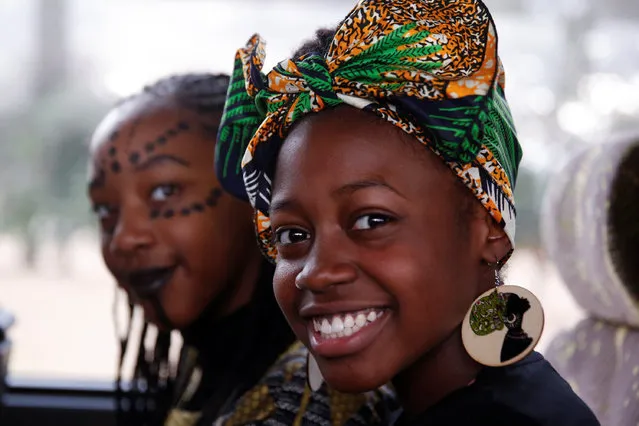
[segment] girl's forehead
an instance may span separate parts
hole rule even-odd
[[[401,167],[402,163],[416,157],[422,157],[427,150],[419,141],[391,124],[380,120],[372,114],[349,107],[345,107],[310,115],[293,128],[284,141],[278,157],[276,167],[278,171],[282,162],[288,167],[311,168],[317,163],[322,167],[333,167],[339,164],[354,168],[360,168],[368,165],[392,167]]]
[[[140,150],[150,153],[159,148],[166,146],[178,136],[183,137],[191,134],[190,130],[194,127],[194,119],[187,114],[174,109],[162,108],[148,108],[140,111],[112,111],[98,127],[92,138],[90,151],[93,156],[99,156],[109,151],[116,150],[123,151]],[[193,137],[197,136],[193,133]]]
[[[357,116],[352,120],[345,120],[343,116],[332,119],[320,119],[320,113],[317,120],[310,119],[295,129],[284,142],[277,160],[274,187],[274,192],[286,187],[290,191],[293,187],[302,188],[320,180],[332,188],[355,182],[366,183],[380,181],[393,186],[401,186],[408,193],[423,193],[425,186],[450,189],[456,178],[442,160],[411,136],[403,133],[390,124],[369,118],[367,114]],[[295,181],[304,183],[300,185],[290,185]]]
[[[92,153],[100,149],[104,144],[117,142],[120,136],[121,131],[136,122],[147,121],[151,121],[157,118],[169,119],[171,115],[176,116],[178,111],[171,99],[167,97],[152,96],[148,94],[143,93],[125,100],[110,110],[97,127],[91,138],[90,151]]]

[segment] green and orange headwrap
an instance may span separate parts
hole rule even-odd
[[[233,74],[218,140],[217,166],[218,176],[225,188],[235,195],[247,197],[256,211],[256,225],[260,243],[268,258],[275,259],[269,216],[271,192],[277,156],[290,127],[307,114],[344,104],[368,111],[400,128],[439,156],[468,187],[505,231],[514,245],[515,213],[513,190],[522,153],[504,94],[504,74],[497,52],[497,37],[493,21],[485,5],[480,0],[362,0],[345,19],[337,31],[326,55],[311,54],[283,61],[267,74],[263,74],[264,42],[258,35],[252,37],[246,47],[238,50]]]

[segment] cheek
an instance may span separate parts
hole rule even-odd
[[[213,221],[209,214],[203,213],[191,214],[186,217],[177,217],[169,219],[161,219],[156,226],[158,236],[161,241],[168,245],[189,263],[197,259],[203,255],[202,251],[205,247],[210,249],[211,242],[214,241],[216,236],[214,230]],[[216,256],[218,253],[207,253],[206,256]]]
[[[276,266],[273,279],[273,288],[276,299],[280,307],[290,324],[295,328],[295,323],[299,321],[298,314],[298,299],[300,291],[295,286],[295,279],[297,275],[297,270],[295,266],[290,264],[285,261],[279,261]]]
[[[407,328],[414,332],[422,333],[424,329],[437,334],[449,332],[461,322],[466,311],[472,302],[472,294],[473,283],[470,269],[463,261],[468,257],[464,250],[462,241],[452,243],[436,227],[423,226],[416,228],[420,231],[404,235],[398,244],[371,263],[378,270],[378,275],[385,277],[382,281],[386,283],[387,291],[393,295],[398,305],[398,317],[407,324],[418,324]]]
[[[110,239],[106,240],[104,237],[102,238],[101,249],[102,257],[105,265],[109,271],[113,274],[116,268],[116,261],[114,257],[111,253],[109,249]]]
[[[213,284],[219,281],[215,275],[220,256],[219,243],[213,230],[211,219],[205,214],[200,214],[160,221],[156,225],[156,233],[165,253],[171,253],[172,260],[181,263],[179,285],[167,287],[167,300],[173,300],[170,304],[180,311],[199,310],[208,300],[216,289]],[[217,271],[222,275],[221,271]]]

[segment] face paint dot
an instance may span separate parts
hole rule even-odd
[[[167,131],[167,136],[170,137],[175,137],[177,135],[177,131],[175,129],[171,129]]]
[[[210,207],[212,207],[216,205],[217,204],[217,200],[214,197],[210,196],[206,199],[206,205]]]
[[[165,136],[162,136],[158,137],[156,142],[161,145],[165,144],[167,142],[167,138]]]
[[[155,219],[159,217],[160,213],[160,211],[158,210],[152,210],[150,213],[150,215],[151,219]]]
[[[184,216],[188,216],[190,213],[190,209],[186,208],[183,208],[181,211],[181,215]]]
[[[211,195],[217,198],[221,197],[223,193],[221,189],[219,188],[215,188],[211,190]]]
[[[119,162],[115,161],[112,163],[111,164],[111,168],[112,172],[117,173],[118,173],[121,171],[121,167]]]
[[[165,211],[163,215],[165,219],[166,217],[167,219],[173,217],[175,213],[174,212],[172,209],[169,209]]]
[[[186,131],[184,130],[188,130],[189,126],[187,122],[182,121],[180,122],[179,122],[177,126],[179,130]]]
[[[136,164],[139,160],[139,153],[135,152],[134,152],[129,155],[129,160],[132,164]]]
[[[150,153],[154,151],[155,147],[153,142],[150,142],[145,145],[145,151],[148,153]]]
[[[198,212],[202,212],[204,209],[204,205],[201,203],[195,203],[192,205],[192,209]]]
[[[115,156],[117,152],[115,147],[110,147],[108,152],[111,157]]]

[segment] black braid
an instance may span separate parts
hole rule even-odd
[[[224,74],[204,74],[188,74],[176,75],[164,78],[149,86],[144,87],[143,92],[159,98],[169,97],[173,97],[179,107],[190,109],[202,114],[215,113],[221,113],[223,109],[230,78]]]
[[[230,77],[225,74],[190,73],[188,74],[178,74],[163,78],[150,85],[144,87],[142,91],[121,100],[115,105],[118,106],[142,96],[149,96],[155,99],[168,99],[173,101],[177,107],[192,111],[200,115],[202,127],[207,138],[215,140],[229,85]]]
[[[295,341],[295,337],[285,318],[282,314],[275,299],[272,287],[272,278],[274,271],[274,267],[266,261],[263,261],[261,273],[252,297],[249,314],[251,327],[245,331],[245,337],[241,346],[233,349],[236,354],[234,360],[228,368],[224,377],[220,377],[219,387],[210,398],[202,411],[202,416],[196,426],[204,426],[213,424],[220,414],[224,413],[231,408],[238,398],[256,384],[268,368],[284,350]]]
[[[130,345],[135,306],[129,301],[128,323],[124,335],[119,336],[120,346],[119,362],[116,380],[116,406],[117,424],[122,426],[127,425],[162,425],[169,409],[172,392],[173,377],[170,372],[169,360],[170,332],[164,331],[158,331],[154,349],[150,351],[146,346],[146,341],[149,330],[153,326],[145,321],[139,334],[140,338],[133,375],[127,388],[123,388],[123,362]]]
[[[140,333],[140,344],[137,350],[136,363],[130,389],[123,389],[123,361],[129,350],[134,350],[128,346],[131,338],[134,305],[129,301],[129,321],[124,336],[119,336],[120,344],[120,356],[116,381],[117,425],[125,425],[146,426],[157,426],[163,424],[171,404],[174,378],[169,360],[170,332],[159,330],[153,349],[147,349],[145,343],[150,325],[145,322]],[[192,73],[171,76],[159,80],[151,85],[144,87],[142,91],[120,101],[117,105],[145,96],[170,99],[177,107],[187,109],[200,115],[200,123],[207,137],[215,139],[229,84],[229,76],[222,74]]]
[[[639,139],[633,145],[622,160],[618,168],[613,184],[610,197],[610,213],[608,217],[608,225],[613,262],[624,284],[639,302],[639,263],[637,263],[637,253],[639,253],[639,201]]]

